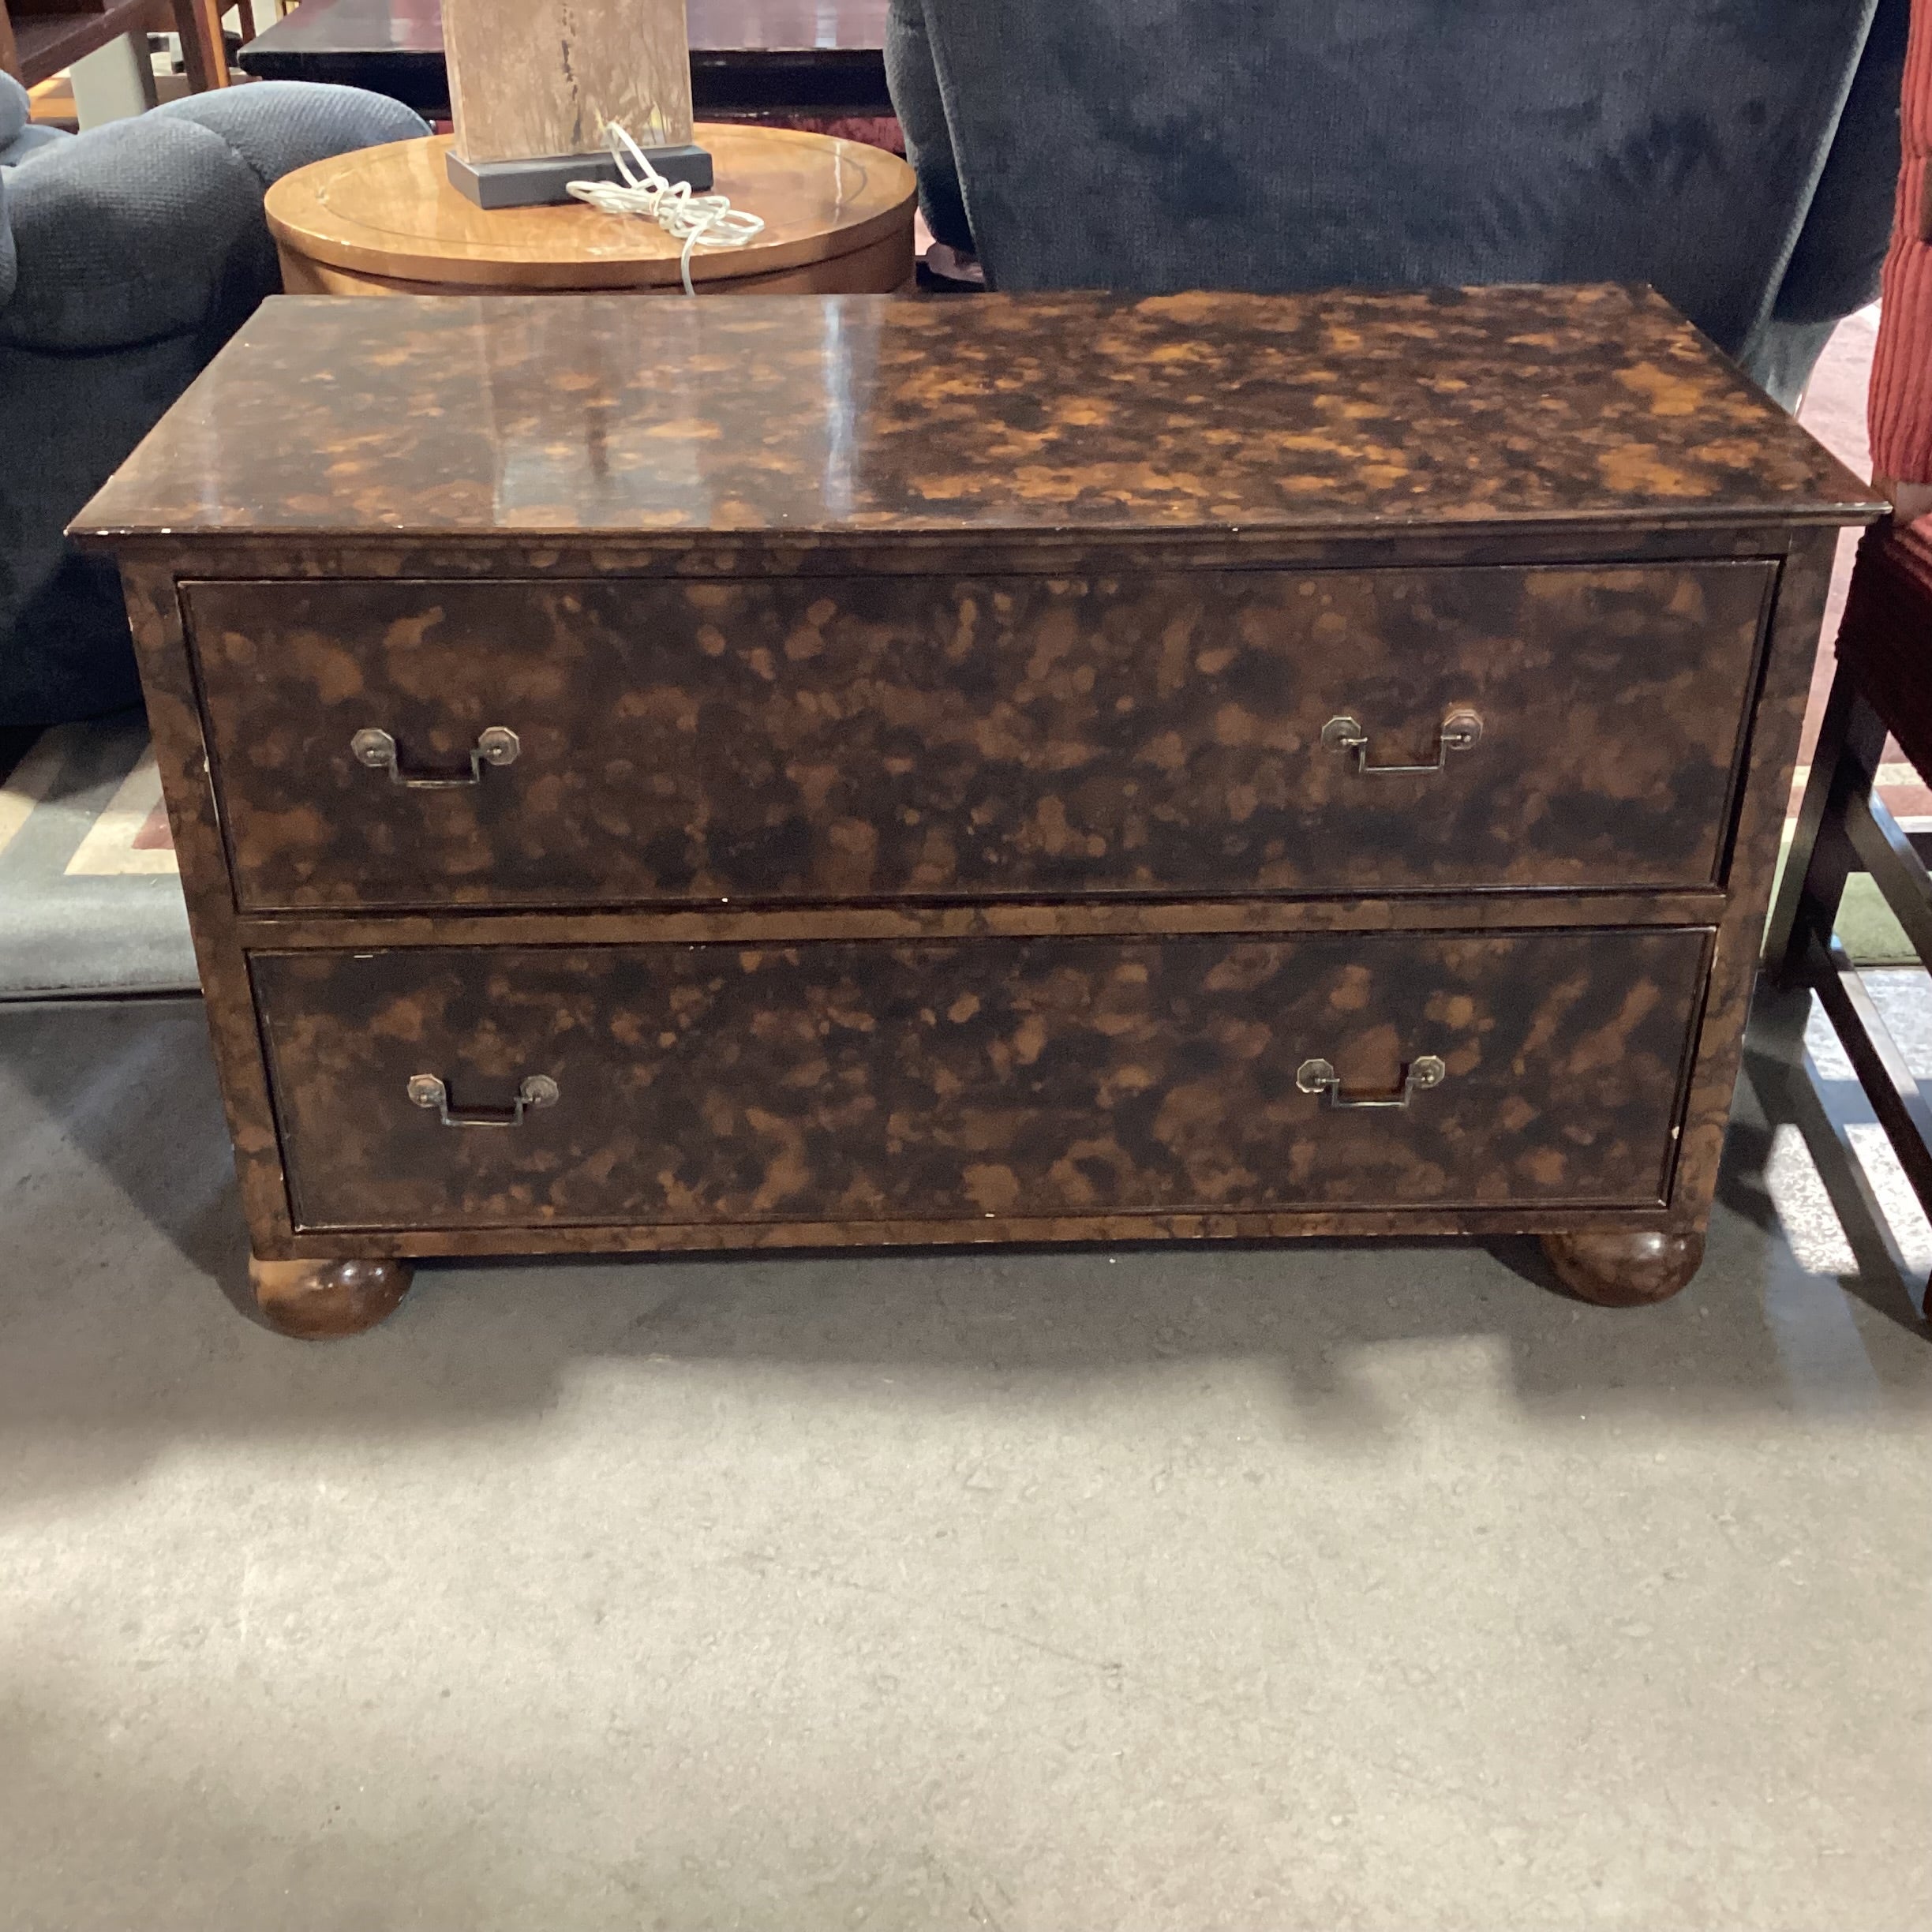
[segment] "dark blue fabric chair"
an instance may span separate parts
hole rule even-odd
[[[1261,290],[1608,280],[1653,283],[1788,406],[1837,320],[1876,295],[1897,170],[1897,110],[1909,0],[893,0],[887,64],[930,223],[940,240],[975,249],[993,286]]]
[[[420,118],[395,102],[354,89],[264,82],[191,97],[75,137],[30,125],[24,89],[0,74],[0,725],[43,724],[103,713],[139,701],[139,689],[116,577],[110,563],[74,552],[62,530],[264,296],[279,289],[278,260],[262,214],[265,189],[284,172],[337,152],[426,133]]]

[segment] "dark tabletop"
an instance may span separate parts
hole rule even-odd
[[[1266,297],[1194,294],[1140,301],[1087,294],[930,299],[774,295],[693,301],[619,295],[272,299],[256,314],[77,520],[82,533],[359,532],[475,537],[572,531],[1016,534],[1204,531],[1377,535],[1435,527],[1864,520],[1878,511],[1870,492],[1653,294],[1601,286]]]
[[[882,50],[887,0],[687,0],[695,105],[698,114],[776,113],[833,116],[889,114]],[[431,114],[447,114],[448,97],[439,0],[303,0],[301,6],[243,48],[237,64],[257,77],[323,81],[369,88]]]

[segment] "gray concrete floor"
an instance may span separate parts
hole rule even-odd
[[[51,1932],[698,1928],[1493,1931],[1500,1928],[1917,1932],[1932,1915],[1932,1351],[1885,1242],[1833,1204],[1792,1125],[1782,1035],[1755,1047],[1705,1270],[1673,1305],[1616,1314],[1559,1299],[1525,1243],[427,1268],[395,1320],[346,1345],[284,1342],[240,1314],[242,1239],[198,1007],[185,1002],[0,1013],[0,1926]]]

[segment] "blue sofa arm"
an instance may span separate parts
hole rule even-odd
[[[62,529],[263,298],[279,288],[279,268],[262,212],[265,189],[288,170],[335,153],[424,133],[424,123],[406,107],[358,90],[260,82],[178,103],[78,137],[31,143],[23,123],[0,148],[0,391],[6,399],[3,461],[0,459],[0,725],[42,725],[94,715],[139,702],[139,688],[115,571],[107,559],[83,555],[63,541]],[[0,137],[23,104],[0,76]]]
[[[220,136],[253,171],[263,189],[291,170],[353,149],[426,136],[429,125],[412,110],[388,97],[358,88],[286,81],[263,81],[189,96],[155,109],[143,118],[146,122],[195,125]]]
[[[100,351],[235,325],[279,281],[272,245],[262,218],[263,194],[279,174],[331,153],[426,133],[422,120],[401,104],[357,90],[263,82],[176,103],[32,152],[21,163],[0,171],[0,344],[58,351]]]

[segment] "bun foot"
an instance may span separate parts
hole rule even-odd
[[[359,1333],[379,1324],[400,1305],[411,1282],[411,1268],[398,1259],[270,1261],[250,1257],[249,1275],[256,1302],[267,1324],[282,1335],[306,1339],[341,1338]]]
[[[1581,1299],[1605,1307],[1631,1307],[1661,1302],[1684,1288],[1701,1265],[1705,1246],[1703,1234],[1595,1230],[1542,1236],[1544,1253],[1563,1285]]]

